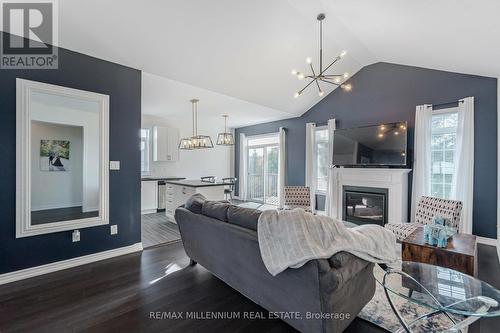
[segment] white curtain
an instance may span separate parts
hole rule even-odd
[[[463,202],[462,219],[460,227],[460,232],[470,234],[472,233],[473,219],[472,221],[473,207],[473,188],[474,166],[474,97],[468,97],[459,101],[458,112],[456,147],[454,159],[455,170],[453,178],[451,196],[452,199],[459,200]]]
[[[286,132],[285,128],[281,127],[279,129],[279,185],[278,192],[279,208],[284,208],[284,191],[286,179]]]
[[[430,194],[431,160],[432,114],[432,105],[420,105],[416,107],[415,125],[414,144],[413,181],[412,186],[411,219],[413,223],[415,216],[415,212],[417,203],[421,196],[425,196]]]
[[[335,190],[333,182],[334,182],[333,155],[334,133],[336,127],[336,123],[335,119],[329,119],[328,122],[328,138],[329,142],[328,155],[329,167],[328,172],[327,191],[325,203],[325,207],[326,215],[332,217],[336,217],[333,216],[335,201]]]
[[[240,133],[240,142],[239,147],[240,145],[239,157],[240,161],[239,166],[239,197],[242,201],[247,199],[247,177],[248,173],[247,168],[248,159],[247,148],[247,141],[246,137],[244,133]]]
[[[306,146],[305,185],[309,187],[310,191],[311,199],[311,210],[314,214],[316,205],[315,195],[316,191],[316,131],[316,123],[306,123]]]

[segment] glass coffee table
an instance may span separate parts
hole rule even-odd
[[[451,324],[441,330],[448,332],[459,332],[482,317],[491,317],[500,316],[500,291],[494,287],[478,279],[454,270],[427,264],[403,261],[400,269],[379,265],[385,272],[376,275],[377,282],[383,287],[389,303],[402,326],[397,332],[412,332],[412,328],[416,327],[422,321],[437,315],[445,315]],[[428,312],[410,322],[405,321],[395,304],[393,297],[401,297],[428,309]],[[458,321],[456,316],[462,316],[466,318]]]

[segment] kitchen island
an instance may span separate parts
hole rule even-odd
[[[185,180],[167,180],[166,183],[167,188],[166,191],[166,215],[169,221],[176,223],[174,217],[175,209],[185,203],[189,197],[196,193],[200,193],[208,200],[224,200],[224,188],[229,184],[218,182],[206,182],[199,180],[187,179]]]

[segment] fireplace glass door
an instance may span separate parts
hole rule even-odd
[[[387,189],[354,187],[344,186],[344,209],[343,218],[344,220],[358,224],[377,224],[383,226],[387,221]]]

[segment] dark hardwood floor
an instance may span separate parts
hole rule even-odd
[[[263,314],[267,312],[225,284],[199,265],[190,267],[181,242],[147,249],[141,253],[132,254],[0,286],[0,332],[77,332],[81,331],[102,332],[295,332],[290,326],[277,319],[222,319],[218,320],[186,319],[186,314],[195,312],[204,313],[218,311],[241,314],[250,312]],[[500,269],[494,248],[480,245],[479,252],[479,276],[500,288]],[[379,328],[357,318],[346,332],[385,332]],[[497,332],[500,325],[497,319],[484,319],[469,332],[482,332]],[[185,319],[157,319],[155,313],[183,313]]]

